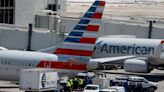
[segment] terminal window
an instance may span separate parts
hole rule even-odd
[[[48,4],[48,9],[54,11],[56,11],[56,4]]]
[[[0,0],[0,23],[13,24],[14,22],[14,6],[15,0]]]

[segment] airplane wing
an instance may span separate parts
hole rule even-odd
[[[120,56],[114,57],[100,58],[90,59],[91,62],[96,62],[103,63],[112,62],[125,60],[126,59],[135,58],[137,56],[132,55],[130,56]],[[120,62],[120,63],[121,63],[122,62]]]

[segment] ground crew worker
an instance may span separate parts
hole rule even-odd
[[[76,90],[78,89],[78,79],[75,77],[73,81],[73,85],[75,91]]]
[[[66,87],[66,92],[71,92],[71,84],[69,80],[67,80]]]
[[[74,87],[73,86],[73,79],[69,79],[71,86],[72,91]]]
[[[79,86],[79,89],[82,90],[83,88],[83,83],[84,83],[83,79],[79,78],[78,82]]]

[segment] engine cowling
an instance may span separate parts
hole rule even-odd
[[[87,64],[87,68],[88,70],[92,70],[98,68],[98,63],[96,62],[90,62]]]
[[[130,72],[141,73],[147,73],[151,72],[152,68],[147,61],[138,59],[128,59],[124,61],[124,69],[126,72]]]

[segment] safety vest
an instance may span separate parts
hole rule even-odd
[[[73,85],[73,79],[71,79],[69,80],[71,85]]]
[[[66,87],[70,87],[71,85],[70,81],[67,81]]]
[[[79,84],[82,85],[83,83],[83,79],[79,79]]]

